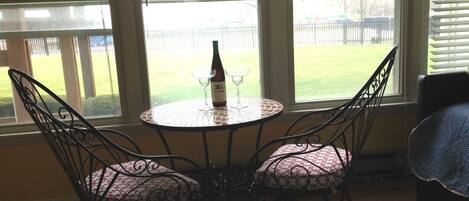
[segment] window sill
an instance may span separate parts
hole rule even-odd
[[[28,128],[35,128],[28,131],[19,131],[8,133],[4,133],[0,134],[0,146],[16,145],[21,144],[25,144],[26,141],[28,144],[45,143],[44,138],[37,129],[34,124],[27,124]],[[127,123],[123,124],[113,124],[98,126],[95,127],[98,128],[109,128],[119,130],[123,130],[136,129],[142,126],[142,124],[138,123]],[[137,131],[135,134],[130,134],[133,136],[138,135]]]
[[[12,136],[30,134],[35,133],[39,133],[36,126],[33,122],[28,122],[26,123],[15,123],[0,125],[0,137],[5,136]],[[132,125],[127,118],[123,117],[101,117],[99,118],[90,118],[90,122],[97,127],[112,127],[116,125],[123,126],[128,125]]]
[[[336,107],[344,103],[347,100],[337,100],[335,101],[330,101],[318,103],[314,103],[296,104],[286,108],[283,113],[281,117],[281,122],[291,122],[295,120],[300,116],[306,114],[310,112],[319,111],[327,109]],[[416,102],[412,101],[403,101],[401,97],[385,97],[381,105],[380,109],[380,113],[390,114],[395,113],[401,113],[416,112]],[[396,101],[396,99],[401,99],[400,101]],[[311,107],[312,104],[315,107]],[[322,105],[324,107],[318,107]]]
[[[20,144],[25,142],[32,143],[44,143],[43,138],[37,128],[33,123],[28,123],[26,124],[21,124],[0,126],[0,145]],[[123,129],[127,130],[132,129],[137,129],[142,127],[142,123],[130,123],[121,117],[119,118],[110,118],[92,119],[90,122],[98,128],[110,128],[119,130]],[[386,115],[398,113],[411,113],[416,111],[416,102],[403,102],[383,103],[380,109],[380,113]],[[289,124],[300,116],[309,112],[316,111],[320,111],[332,107],[305,109],[285,110],[281,116],[275,121],[283,124]],[[340,101],[329,101],[329,104],[332,105]],[[130,135],[138,135],[137,133],[133,134]]]
[[[318,111],[339,106],[350,100],[350,98],[344,98],[340,99],[326,100],[311,101],[313,102],[294,103],[287,106],[285,110],[285,114],[286,113],[294,112],[293,113],[301,112]],[[382,103],[383,106],[398,105],[408,105],[415,104],[415,102],[407,100],[409,99],[402,95],[388,95],[383,98]]]

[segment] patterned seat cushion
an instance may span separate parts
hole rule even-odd
[[[143,171],[138,167],[145,167],[145,161],[131,161],[126,163],[118,164],[111,166],[113,168],[123,172],[127,171],[134,174],[138,174],[137,177],[120,174],[115,181],[106,195],[104,200],[109,201],[121,200],[128,201],[146,200],[157,201],[183,201],[192,200],[198,196],[199,188],[199,184],[194,180],[165,167],[159,166],[153,170],[150,171],[152,175],[160,175],[166,173],[164,176],[154,177],[149,177],[150,174],[147,170]],[[102,196],[109,185],[112,181],[116,171],[108,168],[105,172],[102,182],[99,184],[102,169],[97,171],[92,174],[92,192],[95,193],[98,191],[98,195]],[[85,181],[89,183],[89,176]]]
[[[255,185],[273,188],[296,190],[309,190],[322,189],[334,187],[340,184],[345,176],[339,157],[332,146],[326,146],[321,149],[306,154],[286,155],[290,153],[311,151],[322,145],[319,144],[289,144],[281,147],[272,154],[261,166],[256,172]],[[339,148],[337,149],[344,163],[347,164],[351,159],[351,153]],[[348,161],[345,154],[348,153]]]

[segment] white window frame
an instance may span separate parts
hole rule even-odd
[[[295,103],[294,84],[294,80],[293,13],[293,0],[257,0],[258,4],[259,28],[259,41],[261,92],[262,97],[271,98],[280,102],[285,106],[287,112],[291,112],[332,107],[337,105],[347,99],[338,99],[300,103]],[[408,70],[403,68],[404,57],[406,44],[404,36],[408,34],[406,32],[407,7],[408,1],[404,0],[395,0],[395,13],[396,29],[394,38],[400,46],[394,73],[396,74],[394,82],[396,84],[397,94],[384,97],[384,103],[403,103],[408,101],[407,85],[406,85]],[[203,1],[233,1],[231,0],[200,0]],[[163,0],[160,2],[169,2]],[[168,0],[173,1],[177,2],[177,0]]]
[[[135,108],[135,105],[145,106],[145,101],[144,97],[145,91],[134,90],[130,89],[125,83],[132,83],[132,80],[145,80],[143,76],[135,77],[135,72],[139,72],[140,68],[130,70],[125,66],[137,66],[135,65],[146,66],[146,64],[141,64],[135,59],[129,58],[129,56],[120,56],[134,54],[139,58],[139,54],[134,52],[138,44],[127,44],[128,42],[123,39],[138,35],[131,31],[124,32],[119,30],[136,30],[139,26],[135,19],[131,24],[127,20],[138,18],[139,17],[135,15],[139,9],[127,11],[134,16],[131,18],[125,18],[120,15],[121,10],[125,10],[129,8],[123,9],[118,9],[120,8],[132,5],[131,1],[127,1],[109,0],[109,6],[111,11],[112,27],[112,32],[114,40],[116,67],[117,73],[121,112],[121,116],[111,117],[92,117],[88,118],[95,126],[120,125],[131,125],[141,121],[139,119],[139,114],[135,117],[137,111],[144,111],[139,108]],[[0,136],[6,136],[36,132],[37,128],[33,122],[27,123],[15,123],[0,125]],[[1,3],[23,3],[27,6],[33,7],[38,6],[40,7],[44,5],[36,3],[47,2],[52,2],[51,0],[47,1],[33,0],[25,0],[23,1],[7,1]],[[73,4],[80,5],[87,5],[100,4],[84,0],[74,0]],[[132,105],[135,101],[139,101],[137,97],[142,97],[141,103]],[[147,84],[140,86],[143,90]],[[131,26],[135,28],[127,28]]]
[[[427,0],[429,1],[423,1],[422,6],[422,18],[423,20],[421,28],[422,29],[421,36],[421,49],[423,50],[421,56],[421,61],[422,66],[419,70],[420,74],[428,75],[428,55],[429,35],[429,20],[430,20],[429,16],[431,0]]]
[[[292,112],[333,107],[343,102],[348,99],[337,99],[296,103],[295,98],[294,65],[293,19],[293,0],[274,1],[264,0],[260,0],[260,14],[261,34],[262,47],[261,52],[263,76],[263,88],[264,96],[280,101],[286,108],[287,112]],[[403,64],[406,44],[406,32],[407,6],[408,1],[402,0],[395,0],[395,21],[396,29],[394,36],[395,40],[400,46],[395,65],[395,72],[394,81],[397,94],[386,96],[383,101],[385,103],[399,103],[408,102],[408,92],[406,82],[407,70]],[[275,12],[275,16],[270,14]]]
[[[118,117],[95,119],[91,120],[94,125],[101,126],[127,126],[140,125],[140,113],[150,108],[150,93],[148,76],[142,8],[143,4],[139,1],[108,0],[111,11],[112,26],[120,97],[122,115]],[[258,4],[259,28],[259,41],[261,92],[262,96],[276,100],[284,104],[286,109],[285,114],[336,106],[345,100],[336,100],[305,103],[294,103],[293,19],[293,0],[257,0]],[[399,95],[385,97],[384,103],[393,104],[401,104],[414,101],[416,92],[416,76],[420,71],[416,72],[414,68],[407,67],[405,59],[407,55],[406,51],[407,47],[407,9],[409,2],[405,0],[395,0],[396,19],[396,39],[400,44],[397,63],[399,76],[395,76],[399,84]],[[22,133],[36,130],[35,125],[31,123],[24,125],[0,125],[0,134]],[[27,0],[23,2],[41,2],[37,0]],[[79,0],[86,3],[85,0]]]

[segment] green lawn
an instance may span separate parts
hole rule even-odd
[[[334,46],[303,46],[295,49],[295,92],[297,101],[305,101],[315,99],[345,97],[353,95],[366,80],[391,48],[391,44],[382,44],[378,45],[368,45],[362,46],[356,45]],[[203,92],[197,81],[191,77],[191,68],[196,67],[209,67],[211,63],[212,51],[191,52],[162,52],[150,51],[148,58],[149,74],[152,102],[165,103],[194,97],[199,98],[203,97]],[[257,49],[230,51],[221,49],[221,57],[225,68],[236,66],[248,66],[251,70],[245,81],[241,86],[241,96],[259,96],[260,90],[259,55]],[[33,56],[32,59],[34,76],[59,95],[65,95],[65,89],[60,54],[51,56]],[[117,95],[118,91],[115,67],[115,61],[111,56],[109,65],[106,54],[93,54],[93,62],[97,95],[102,96]],[[11,85],[6,72],[8,68],[0,68],[0,105],[11,101],[12,92]],[[228,96],[235,96],[235,87],[227,77]],[[390,84],[387,92],[392,92],[392,84]]]
[[[189,52],[165,53],[151,52],[149,57],[149,70],[150,86],[152,94],[152,102],[162,103],[192,98],[203,98],[203,88],[199,86],[198,81],[191,77],[191,72],[194,67],[206,67],[210,69],[212,57],[212,51],[194,53]],[[241,86],[241,94],[244,96],[259,96],[260,92],[259,67],[259,60],[257,50],[253,49],[252,50],[234,51],[228,51],[220,50],[221,57],[224,67],[227,68],[234,66],[246,66],[250,68],[250,72]],[[226,75],[227,96],[235,96],[236,90],[229,77]],[[210,91],[208,87],[209,95]]]
[[[366,81],[392,47],[392,44],[378,44],[380,45],[352,46],[325,46],[321,47],[307,46],[295,49],[295,92],[297,101],[305,101],[321,99],[326,99],[342,97],[348,97],[353,96]],[[394,90],[390,82],[387,89],[387,93],[392,93]]]
[[[51,55],[49,56],[32,56],[31,60],[33,67],[33,74],[35,78],[59,95],[65,95],[65,84],[62,65],[60,55]],[[93,64],[93,68],[95,76],[95,84],[97,96],[102,95],[111,95],[113,90],[115,94],[118,93],[116,69],[114,58],[109,58],[109,65],[106,54],[96,54],[92,56]],[[7,74],[8,69],[2,67],[0,70],[0,98],[5,97],[11,97],[12,95],[10,80]],[[83,83],[80,69],[79,72],[80,83]],[[80,66],[79,56],[77,56],[78,61],[78,66]],[[83,87],[81,87],[83,95]]]
[[[391,44],[356,46],[352,45],[344,46],[305,46],[295,49],[295,77],[297,101],[305,101],[315,99],[345,97],[352,96],[364,83],[391,48]],[[152,92],[153,102],[161,103],[197,97],[203,97],[203,90],[191,76],[189,70],[191,66],[210,66],[211,58],[211,52],[189,53],[161,53],[151,52],[149,59],[150,88]],[[234,52],[221,51],[222,60],[225,68],[232,66],[249,66],[251,71],[246,80],[241,86],[241,95],[246,96],[260,96],[259,61],[257,49]],[[231,81],[227,79],[228,95],[235,96],[235,89]],[[392,84],[388,84],[388,93],[393,92]]]

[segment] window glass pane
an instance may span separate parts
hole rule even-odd
[[[245,0],[243,1],[221,1],[199,2],[154,3],[142,4],[144,17],[149,76],[152,103],[163,103],[187,99],[204,97],[203,89],[191,75],[191,71],[196,68],[205,67],[210,68],[212,60],[212,41],[218,39],[221,59],[225,69],[235,67],[244,66],[249,68],[250,72],[240,86],[241,96],[260,96],[260,90],[258,35],[257,10],[257,0]],[[226,75],[227,96],[236,96],[236,88]]]
[[[360,89],[392,47],[394,40],[394,0],[376,0],[372,1],[362,0],[294,0],[294,38],[295,86],[296,102],[333,99],[351,97]],[[392,83],[397,75],[393,73],[388,84],[386,94],[398,93],[398,88]]]
[[[29,116],[23,117],[15,105],[20,104],[20,100],[13,100],[13,87],[7,74],[8,68],[15,68],[31,75],[58,95],[86,117],[97,117],[120,116],[120,106],[115,59],[114,54],[109,7],[106,1],[99,2],[91,2],[87,5],[83,3],[76,4],[63,2],[57,3],[40,3],[33,6],[22,4],[1,4],[0,10],[4,17],[0,21],[0,123],[29,122]]]
[[[91,5],[85,5],[81,3],[60,2],[60,3],[49,2],[34,4],[34,6],[27,4],[0,4],[0,11],[2,14],[2,32],[29,31],[51,31],[86,29],[96,29],[111,28],[111,19],[109,7],[107,1],[101,0],[102,1],[88,2]]]
[[[4,87],[0,86],[0,124],[14,121],[15,113],[13,105],[13,100],[11,95],[7,97],[7,94],[12,94],[12,88],[10,87]],[[4,66],[0,66],[0,82],[3,86],[3,83],[9,83],[5,81],[9,80],[7,73],[8,69]]]
[[[469,51],[468,47],[469,37],[469,22],[469,2],[436,1],[432,0],[430,4],[430,13],[428,59],[428,72],[432,73],[467,70],[469,69]]]

